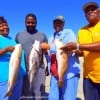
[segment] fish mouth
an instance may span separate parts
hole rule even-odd
[[[4,98],[8,96],[11,96],[13,94],[11,93],[13,92],[9,91],[5,94]]]

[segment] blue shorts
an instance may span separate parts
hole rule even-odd
[[[78,87],[79,75],[77,75],[69,79],[65,79],[64,82],[64,86],[61,88],[58,87],[57,78],[56,78],[52,76],[51,78],[50,91],[49,96],[49,100],[76,100],[77,92]]]
[[[0,82],[0,100],[20,100],[22,89],[23,79],[22,78],[18,80],[17,81],[15,85],[11,96],[10,97],[6,97],[4,98],[5,95],[7,91],[8,87],[8,81],[2,82]]]

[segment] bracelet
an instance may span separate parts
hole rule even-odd
[[[76,50],[79,50],[79,44],[77,42],[76,46]]]

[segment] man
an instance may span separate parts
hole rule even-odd
[[[11,96],[7,97],[4,98],[4,97],[6,94],[7,90],[9,86],[8,78],[9,72],[9,63],[11,55],[12,51],[13,53],[14,47],[16,44],[16,42],[10,37],[9,36],[9,27],[7,21],[2,17],[0,17],[0,67],[1,65],[0,70],[0,100],[15,100],[13,99],[19,100],[21,95],[22,88],[23,82],[23,76],[25,73],[25,66],[23,58],[23,56],[22,54],[21,65],[19,72],[18,77],[13,89],[12,94]]]
[[[82,53],[84,58],[83,73],[84,77],[83,84],[83,88],[84,92],[85,100],[100,100],[100,10],[98,4],[95,2],[89,2],[87,3],[83,6],[83,8],[87,21],[89,22],[88,25],[85,26],[79,30],[78,36],[78,40],[79,44],[74,43],[70,43],[66,44],[65,48],[67,49],[65,50],[76,50],[74,49],[80,50],[82,56]]]
[[[30,51],[32,47],[32,45],[36,39],[37,40],[41,42],[41,43],[43,42],[47,42],[47,39],[44,33],[40,32],[36,29],[37,24],[37,20],[36,15],[35,15],[31,13],[27,14],[27,15],[25,19],[26,30],[22,32],[19,32],[16,37],[16,41],[19,43],[21,43],[25,52],[26,67],[27,71],[27,75],[25,76],[23,89],[23,93],[22,93],[25,98],[30,97],[28,98],[33,98],[33,99],[35,98],[35,100],[41,100],[41,98],[45,98],[44,99],[46,98],[42,96],[44,96],[45,88],[45,69],[43,59],[40,61],[40,67],[36,75],[34,83],[33,94],[29,94],[28,87],[29,89],[28,78],[28,65],[29,61],[28,60],[30,59],[28,59]],[[34,96],[35,93],[35,97]]]
[[[80,73],[79,62],[77,55],[73,54],[70,51],[68,54],[68,65],[65,66],[69,66],[68,67],[64,75],[63,80],[63,85],[59,86],[58,81],[59,83],[59,79],[57,75],[56,61],[56,57],[55,56],[51,56],[55,54],[56,56],[56,50],[55,45],[54,43],[55,39],[61,39],[64,44],[70,42],[76,42],[76,38],[72,30],[70,29],[64,29],[65,20],[64,20],[63,16],[59,16],[53,20],[53,24],[55,31],[53,35],[53,37],[52,35],[49,41],[50,41],[50,48],[51,64],[52,64],[50,69],[51,73],[51,82],[50,87],[49,100],[75,100],[77,95],[77,91],[79,76]]]

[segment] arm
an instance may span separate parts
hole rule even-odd
[[[41,44],[41,48],[43,52],[45,55],[47,65],[46,68],[45,73],[47,77],[50,73],[50,68],[49,64],[50,62],[50,58],[48,52],[49,48],[50,50],[50,46],[51,45],[47,44],[47,42],[42,42]]]
[[[47,64],[45,72],[45,73],[47,77],[50,73],[50,58],[48,53],[45,53],[45,56]]]
[[[94,52],[100,52],[100,42],[96,42],[98,43],[85,44],[80,44],[79,47],[80,50],[84,50]]]
[[[6,53],[7,52],[11,52],[15,49],[14,48],[13,46],[8,46],[8,47],[1,49],[0,50],[0,55],[2,55]]]
[[[63,45],[62,49],[70,50],[68,51],[73,50],[77,50],[77,48],[80,50],[82,50],[94,52],[100,52],[100,42],[93,43],[87,44],[81,44],[77,45],[77,43],[71,42],[69,43],[67,43],[64,47]]]
[[[3,48],[5,49],[0,49],[0,55],[2,55],[6,53],[7,52],[7,48]]]
[[[16,43],[19,43],[18,38],[19,34],[18,32],[15,38]]]

